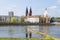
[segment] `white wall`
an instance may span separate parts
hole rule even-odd
[[[39,23],[39,18],[29,18],[25,19],[26,23],[28,20],[28,22],[35,23]]]

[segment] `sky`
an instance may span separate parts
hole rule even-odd
[[[46,7],[47,9],[47,10],[50,16],[53,17],[60,17],[60,0],[0,0],[0,15],[8,15],[9,10],[10,11],[13,11],[15,16],[21,16],[25,15],[26,8],[27,6],[29,10],[31,6],[32,9],[32,14],[35,15],[43,15]]]

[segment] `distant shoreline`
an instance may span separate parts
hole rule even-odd
[[[56,24],[46,23],[12,23],[0,22],[0,26],[3,25],[22,25],[20,26],[29,25],[54,25]]]

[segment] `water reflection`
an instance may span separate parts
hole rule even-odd
[[[49,29],[49,27],[47,26],[41,26],[40,28],[39,26],[39,31],[44,33],[48,33]]]
[[[36,25],[38,26],[34,25],[36,26],[0,26],[0,37],[7,37],[20,38],[26,38],[26,29],[27,29],[29,34],[30,31],[29,30],[30,28],[34,30],[40,31],[41,32],[46,33],[52,36],[59,37],[60,39],[60,26],[42,26]],[[32,33],[32,37],[37,38],[42,38],[44,37],[39,34]]]
[[[28,31],[31,29],[34,30],[39,31],[39,26],[25,26],[27,27],[28,37],[29,37],[30,32],[31,34],[31,36],[35,38],[42,38],[40,34],[36,34],[31,32],[32,31]]]

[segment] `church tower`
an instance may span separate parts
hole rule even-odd
[[[50,17],[48,13],[47,9],[46,7],[44,15],[45,21],[45,23],[50,23]]]
[[[30,9],[29,16],[32,16],[32,10],[30,6]]]
[[[26,6],[26,17],[28,14],[28,8]]]
[[[49,17],[48,12],[46,7],[44,14],[44,17],[48,17],[48,15]]]

